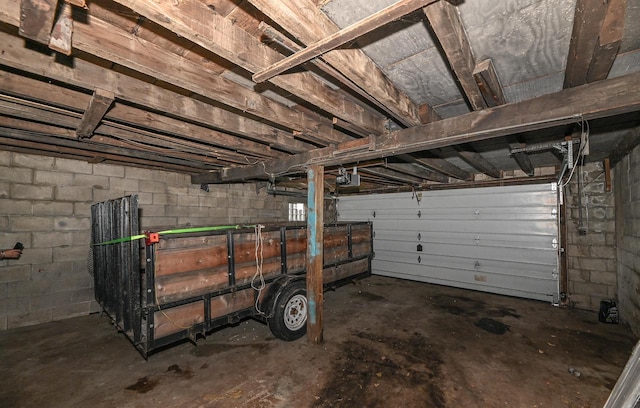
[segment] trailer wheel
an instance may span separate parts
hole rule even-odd
[[[307,312],[306,281],[300,280],[291,283],[283,287],[277,296],[272,311],[267,319],[268,326],[275,337],[287,341],[292,341],[298,339],[306,334],[307,326]]]

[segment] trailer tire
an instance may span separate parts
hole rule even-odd
[[[267,320],[268,325],[271,331],[276,338],[287,341],[292,341],[300,338],[306,334],[307,328],[307,316],[308,312],[306,292],[306,284],[304,280],[299,280],[282,287],[277,295],[271,311]]]

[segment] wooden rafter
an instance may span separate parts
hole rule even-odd
[[[624,14],[626,6],[626,0],[612,0],[608,1],[596,0],[577,0],[575,11],[573,27],[565,74],[564,87],[568,88],[577,86],[597,80],[606,78],[618,51],[623,29]]]
[[[279,74],[302,64],[314,58],[333,50],[366,34],[414,11],[438,0],[401,0],[373,14],[354,24],[344,28],[316,42],[288,57],[283,59],[253,75],[253,80],[258,83],[265,81]]]
[[[483,97],[473,76],[473,72],[475,67],[475,60],[465,31],[458,13],[457,7],[447,1],[440,1],[424,7],[424,11],[434,32],[440,43],[450,65],[463,89],[466,96],[473,110],[483,109],[488,107]]]
[[[256,165],[233,168],[203,174],[192,177],[193,183],[221,183],[259,178],[285,171],[290,172],[300,171],[310,162],[326,165],[335,165],[424,150],[482,140],[572,123],[579,119],[588,120],[640,110],[640,72],[621,77],[597,82],[580,87],[549,94],[525,101],[500,106],[394,132],[389,135],[375,137],[368,148],[342,154],[334,147],[313,150],[281,160],[264,162]],[[600,95],[598,99],[590,98],[594,94]]]
[[[299,142],[290,135],[275,128],[202,102],[148,83],[98,66],[78,58],[75,59],[73,69],[58,63],[52,58],[33,50],[16,45],[12,36],[0,31],[0,62],[13,68],[39,75],[46,71],[46,77],[86,89],[92,89],[94,84],[99,83],[103,89],[113,92],[118,99],[176,116],[194,122],[223,129],[256,140],[264,142],[273,147],[281,147],[285,150]]]
[[[177,2],[166,0],[114,0],[173,32],[188,39],[214,53],[253,73],[281,59],[281,54],[263,44],[256,38],[236,26],[232,22],[218,15],[199,0],[184,0]],[[282,77],[272,78],[271,83],[338,117],[377,134],[384,132],[384,119],[356,104],[347,96],[332,88],[309,72],[295,72]]]
[[[403,92],[399,90],[370,58],[361,50],[357,48],[346,48],[325,53],[322,58],[333,67],[359,87],[364,90],[390,110],[394,119],[407,126],[412,126],[421,124],[417,106]],[[312,44],[339,31],[339,27],[309,0],[282,0],[278,1],[262,0],[248,0],[252,4],[303,44]]]
[[[210,147],[223,147],[229,150],[253,156],[272,157],[279,157],[281,153],[271,149],[267,146],[253,141],[239,138],[182,120],[175,119],[152,112],[122,104],[117,102],[106,115],[106,119],[118,123],[129,124],[138,128],[143,127],[152,132],[167,134],[179,135],[182,139],[205,143]],[[84,109],[89,103],[91,96],[87,94],[21,75],[15,74],[5,71],[0,71],[0,90],[12,94],[36,99],[43,103],[59,107],[67,107],[77,111]],[[303,149],[298,150],[298,152],[307,151],[313,145],[308,145]]]
[[[458,155],[466,162],[473,167],[477,169],[483,173],[490,176],[494,178],[501,178],[501,172],[480,154],[474,151],[469,149],[469,146],[465,146],[465,147],[457,151]]]

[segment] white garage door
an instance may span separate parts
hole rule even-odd
[[[558,274],[558,248],[557,187],[554,182],[549,184],[431,191],[341,197],[338,202],[339,221],[373,221],[375,256],[372,264],[373,274],[414,280],[527,298],[557,302],[559,293]]]

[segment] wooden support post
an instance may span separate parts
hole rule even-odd
[[[315,344],[320,344],[323,340],[323,253],[324,211],[324,166],[312,165],[307,171],[308,178],[307,247],[306,267],[307,271],[306,279],[307,283],[308,316],[307,323],[307,333],[309,341]]]

